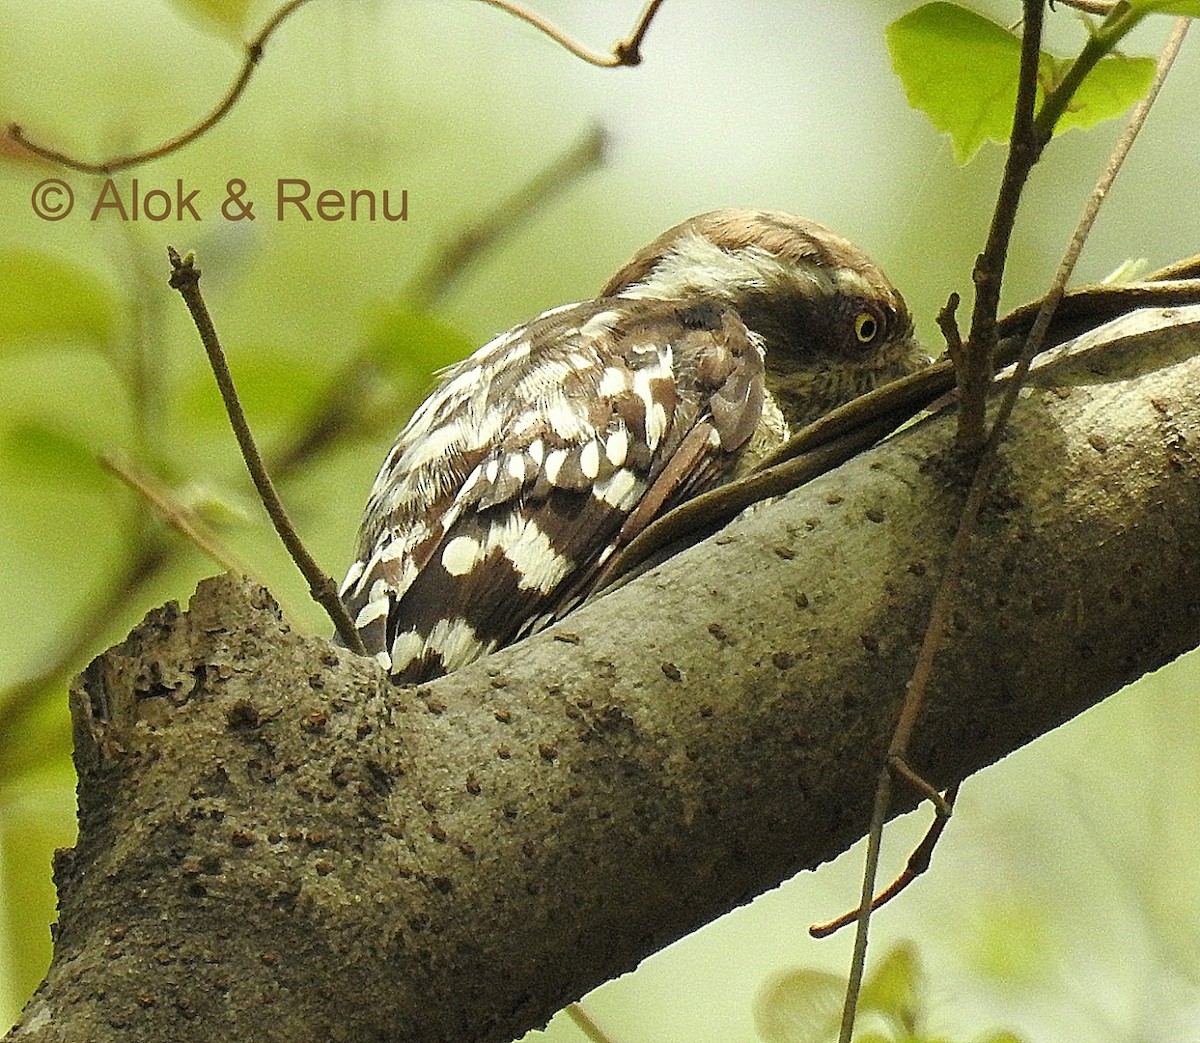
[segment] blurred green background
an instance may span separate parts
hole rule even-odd
[[[216,129],[183,151],[115,176],[120,189],[194,187],[203,222],[88,220],[103,180],[0,154],[0,1029],[14,1020],[49,959],[50,853],[73,842],[73,796],[65,690],[69,677],[158,603],[188,597],[198,579],[219,567],[162,527],[155,512],[97,464],[97,453],[117,453],[162,483],[274,589],[297,628],[328,631],[256,505],[183,304],[166,285],[165,245],[197,250],[209,301],[261,442],[277,459],[304,434],[321,403],[351,402],[349,428],[288,467],[282,491],[319,561],[341,576],[370,483],[395,432],[429,386],[430,371],[542,308],[589,296],[634,249],[683,216],[724,204],[765,205],[811,215],[867,248],[902,288],[936,354],[935,312],[952,289],[966,297],[1004,156],[992,145],[964,169],[923,117],[909,110],[889,68],[882,30],[912,2],[668,0],[649,34],[639,69],[592,69],[516,20],[473,0],[314,0],[278,31],[242,101]],[[1200,779],[1192,655],[969,781],[928,876],[874,922],[875,954],[910,939],[925,971],[919,1010],[924,1032],[964,1041],[1003,1028],[1025,1040],[1200,1041],[1200,915],[1196,903]],[[220,98],[241,65],[241,48],[276,4],[242,4],[220,0],[5,0],[0,5],[0,122],[18,121],[32,138],[86,159],[154,145],[194,122]],[[589,997],[586,1006],[616,1041],[747,1043],[779,1038],[780,1011],[761,999],[778,974],[804,967],[844,974],[850,938],[811,942],[806,927],[854,904],[862,858],[859,848],[686,939]],[[1200,158],[1194,102],[1200,78],[1192,42],[1161,99],[1083,256],[1080,279],[1097,279],[1131,256],[1160,265],[1200,250]],[[1120,126],[1116,122],[1057,140],[1032,180],[1011,260],[1008,305],[1040,293]],[[505,234],[435,300],[420,299],[411,281],[437,254],[600,124],[610,135],[604,166],[573,181]],[[407,223],[277,221],[270,204],[277,178],[304,178],[318,188],[408,190]],[[538,0],[537,9],[600,50],[628,32],[641,0]],[[76,192],[76,212],[53,224],[33,215],[30,192],[45,177],[62,176]],[[886,835],[887,873],[900,867],[925,821],[910,815]],[[258,219],[231,224],[218,210],[229,179],[244,179]],[[1084,38],[1079,18],[1061,6],[1050,18],[1050,44],[1066,55]],[[1147,24],[1129,49],[1156,52],[1170,23]],[[582,1040],[581,1030],[561,1016],[546,1031],[553,1043]],[[1020,5],[999,0],[973,6],[1011,25]]]

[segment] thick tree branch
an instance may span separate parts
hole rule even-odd
[[[54,965],[13,1040],[295,1040],[496,1041],[509,1039],[661,946],[792,875],[836,855],[866,830],[874,790],[962,495],[950,416],[917,425],[576,613],[548,632],[420,689],[394,688],[371,662],[289,631],[264,591],[226,578],[205,582],[186,614],[167,606],[89,668],[72,690],[80,784],[80,844],[56,867],[62,905]],[[1017,410],[963,582],[968,592],[940,656],[909,762],[943,787],[979,770],[1200,641],[1200,307],[1172,313],[1187,325],[1083,351],[1035,372]]]

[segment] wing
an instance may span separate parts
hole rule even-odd
[[[342,585],[342,595],[368,648],[400,682],[415,683],[445,673],[547,625],[585,599],[612,553],[675,504],[729,479],[764,410],[762,347],[733,311],[711,303],[685,307],[662,302],[603,299],[553,310],[489,343],[450,370],[403,430],[379,472],[369,499],[356,560]]]

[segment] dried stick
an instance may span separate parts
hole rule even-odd
[[[568,1005],[565,1010],[569,1018],[584,1034],[593,1043],[613,1043],[611,1037],[601,1028],[584,1008],[581,1002],[575,1002]]]
[[[892,884],[873,898],[869,904],[869,911],[873,913],[897,896],[928,869],[934,849],[950,818],[948,809],[945,813],[938,813],[925,836],[910,855],[904,869]],[[810,927],[809,932],[813,938],[825,938],[857,920],[863,911],[860,907],[827,923]],[[947,788],[944,799],[947,809],[952,808],[959,789],[959,783]]]
[[[148,502],[159,512],[166,523],[204,554],[211,558],[228,571],[254,576],[252,571],[231,551],[196,517],[194,512],[178,501],[164,485],[129,461],[121,459],[112,454],[102,453],[97,457],[100,465]]]
[[[223,119],[242,96],[263,54],[265,45],[270,37],[286,19],[310,0],[288,0],[267,22],[255,37],[245,45],[246,52],[242,67],[223,98],[209,114],[191,128],[150,149],[118,156],[99,162],[90,162],[77,159],[61,151],[40,145],[30,140],[16,123],[9,124],[8,135],[20,145],[34,154],[80,172],[107,175],[168,155],[195,141]]]
[[[593,51],[578,43],[543,17],[514,0],[479,0],[484,3],[502,10],[524,21],[549,37],[577,57],[592,65],[607,68],[638,65],[642,60],[640,50],[641,44],[657,11],[664,0],[649,0],[640,17],[629,35],[616,43],[609,54]]]
[[[312,598],[326,610],[342,642],[351,650],[361,655],[366,654],[361,638],[339,597],[334,581],[323,572],[304,546],[288,516],[267,472],[243,411],[214,326],[199,288],[200,271],[195,266],[191,254],[183,259],[173,247],[168,247],[168,255],[173,269],[169,282],[182,296],[198,329],[244,459],[263,504],[278,534],[309,585]]]
[[[930,612],[930,617],[902,710],[888,750],[888,763],[877,790],[860,906],[858,911],[854,956],[847,991],[839,1043],[850,1043],[857,1000],[862,981],[870,915],[878,866],[879,839],[890,808],[894,772],[902,765],[913,775],[905,760],[913,731],[920,714],[935,659],[948,628],[976,521],[998,458],[998,448],[1032,359],[1039,351],[1063,291],[1102,204],[1150,110],[1182,44],[1189,20],[1181,17],[1160,56],[1155,77],[1147,97],[1135,107],[1107,165],[1091,195],[1054,278],[1051,289],[1043,301],[1012,380],[1007,389],[979,460],[947,558],[947,565]]]
[[[8,135],[13,142],[34,155],[84,173],[108,175],[171,154],[199,138],[222,120],[240,99],[263,55],[266,43],[282,23],[309,0],[288,0],[265,24],[256,36],[245,45],[245,57],[239,72],[223,97],[211,112],[191,128],[149,149],[117,156],[98,162],[86,161],[31,140],[17,123],[9,123]],[[511,0],[481,0],[509,13],[533,26],[586,62],[601,67],[635,66],[641,62],[640,46],[654,17],[663,0],[650,0],[629,35],[614,45],[610,55],[593,52],[574,41],[538,14]]]

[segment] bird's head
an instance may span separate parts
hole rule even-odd
[[[806,423],[864,392],[928,364],[929,360],[914,337],[913,324],[903,298],[878,266],[851,242],[815,222],[774,210],[722,209],[698,215],[670,229],[639,252],[606,284],[600,296],[675,301],[688,305],[706,299],[733,309],[763,345],[769,387],[792,426]]]

